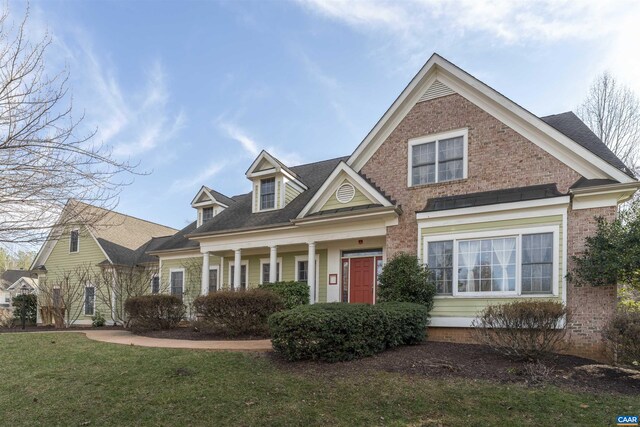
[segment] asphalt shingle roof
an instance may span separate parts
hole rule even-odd
[[[543,117],[540,119],[574,141],[605,161],[630,176],[635,177],[633,173],[588,127],[581,119],[576,116],[572,111]]]
[[[5,270],[0,277],[0,288],[5,289],[17,281],[20,277],[37,277],[37,272],[32,270]]]

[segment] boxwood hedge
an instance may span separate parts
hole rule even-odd
[[[290,361],[310,359],[332,362],[343,361],[369,356],[396,346],[422,342],[425,338],[429,319],[428,309],[422,305],[411,303],[399,303],[393,302],[374,305],[360,304],[328,303],[303,306],[273,314],[269,319],[269,326],[274,350]]]
[[[271,291],[280,296],[286,309],[290,309],[300,305],[304,305],[309,304],[309,287],[306,283],[294,281],[287,282],[266,283],[259,286],[259,288]]]

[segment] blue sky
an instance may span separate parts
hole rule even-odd
[[[287,1],[106,1],[32,1],[29,34],[36,39],[47,31],[53,36],[47,67],[54,70],[67,66],[71,74],[70,86],[76,112],[85,112],[85,126],[98,129],[97,139],[113,147],[114,156],[136,162],[150,175],[139,176],[122,193],[118,211],[180,228],[196,217],[189,202],[203,183],[230,196],[251,190],[243,173],[261,149],[265,148],[290,166],[350,154],[431,54],[437,52],[539,116],[576,109],[593,78],[606,68],[640,92],[640,56],[635,41],[640,40],[640,2],[614,1],[540,1],[527,3],[502,0],[429,0],[401,2]],[[13,1],[9,7],[17,17],[25,4]]]

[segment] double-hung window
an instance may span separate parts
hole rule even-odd
[[[202,209],[202,222],[204,223],[208,221],[213,218],[214,214],[214,208],[212,207],[206,207]]]
[[[154,275],[152,278],[151,283],[151,290],[152,294],[158,294],[160,291],[160,279],[158,275]]]
[[[70,233],[70,242],[69,251],[70,253],[74,253],[79,251],[79,230],[75,229],[77,230],[72,230]]]
[[[466,177],[466,154],[467,134],[465,130],[445,134],[440,137],[430,137],[418,138],[409,142],[409,185],[413,186],[462,179]]]
[[[176,296],[181,299],[183,298],[184,280],[184,270],[176,270],[170,272],[170,288],[171,294]]]
[[[243,290],[247,288],[247,265],[245,264],[241,264],[240,275],[240,289],[244,289]],[[231,265],[229,273],[230,273],[230,283],[232,284],[234,283],[235,271],[235,265]]]
[[[216,292],[218,289],[218,268],[210,268],[209,273],[209,284],[208,289],[209,293]]]
[[[558,267],[554,257],[554,248],[556,237],[552,231],[539,233],[525,233],[492,237],[453,239],[427,242],[425,261],[432,273],[438,295],[469,296],[496,295],[552,294],[555,288],[554,283]]]
[[[273,209],[275,206],[275,178],[269,178],[265,179],[262,179],[260,185],[260,210]]]
[[[262,273],[261,279],[261,283],[266,283],[270,282],[270,262],[269,260],[260,261],[262,262],[261,275]],[[276,282],[280,282],[280,262],[276,262]]]
[[[296,280],[299,282],[304,282],[305,284],[308,280],[308,261],[304,260],[306,261],[297,261],[297,267],[298,267]]]

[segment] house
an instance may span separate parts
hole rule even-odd
[[[6,270],[0,277],[0,308],[12,308],[12,299],[14,297],[22,292],[22,286],[25,286],[29,293],[35,292],[37,285],[37,272],[29,270],[18,269],[16,270]]]
[[[430,337],[437,340],[468,341],[471,322],[486,305],[523,299],[547,299],[565,302],[571,312],[566,324],[571,334],[573,353],[599,357],[602,350],[600,329],[615,310],[616,287],[577,287],[565,278],[573,266],[571,257],[583,251],[585,237],[596,230],[595,216],[613,218],[619,204],[629,199],[640,185],[630,170],[571,112],[539,118],[435,53],[349,156],[290,167],[263,150],[244,173],[252,191],[231,197],[204,185],[192,200],[195,221],[146,251],[158,259],[159,277],[152,290],[181,295],[187,304],[196,295],[223,289],[241,289],[279,280],[295,280],[308,283],[311,302],[375,303],[378,275],[387,259],[402,251],[417,254],[434,272],[437,284]]]
[[[147,254],[147,250],[151,250],[177,232],[175,229],[120,213],[72,200],[68,203],[62,216],[67,215],[69,210],[75,210],[77,219],[77,225],[70,225],[63,221],[64,227],[55,227],[35,257],[32,268],[38,275],[40,293],[39,304],[38,323],[49,324],[54,320],[48,315],[43,316],[43,293],[48,294],[52,305],[65,305],[65,310],[69,311],[75,324],[91,324],[91,317],[98,311],[107,318],[117,319],[121,317],[123,293],[117,289],[123,279],[118,280],[118,276],[131,277],[134,270],[150,276],[145,282],[152,281],[157,270],[158,258]],[[107,280],[114,284],[106,289],[100,289],[99,284],[105,285]]]

